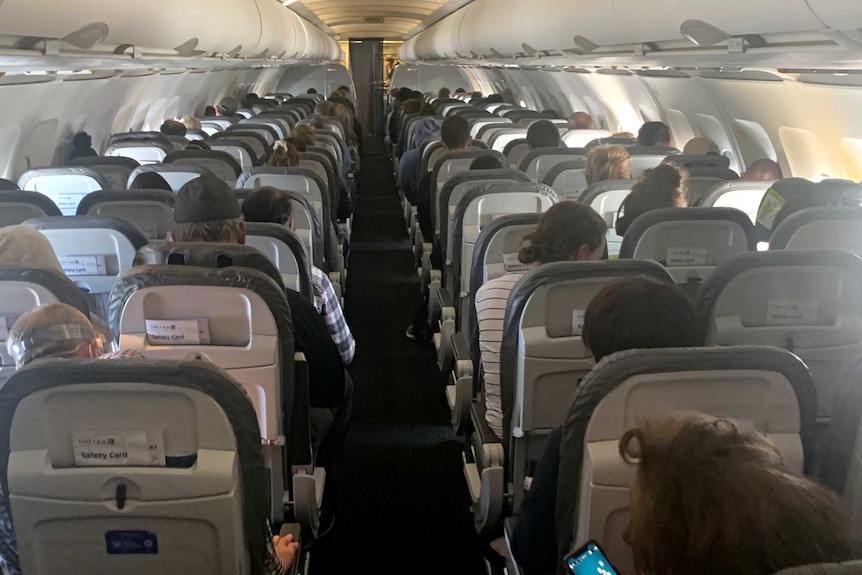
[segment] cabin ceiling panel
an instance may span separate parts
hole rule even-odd
[[[290,5],[301,4],[311,12],[341,38],[358,37],[402,38],[441,8],[448,0],[302,0]]]

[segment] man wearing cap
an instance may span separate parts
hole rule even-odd
[[[291,311],[296,349],[305,354],[309,370],[312,433],[315,446],[320,445],[317,458],[318,465],[326,466],[339,457],[346,434],[352,400],[352,383],[344,369],[340,352],[320,311],[302,295],[290,289],[284,291]],[[178,192],[174,206],[175,226],[172,232],[173,242],[208,242],[245,244],[246,228],[239,205],[231,188],[214,175],[206,175],[187,182]]]
[[[236,117],[236,113],[240,104],[236,100],[230,96],[222,98],[216,107],[216,116]]]

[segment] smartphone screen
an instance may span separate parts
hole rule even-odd
[[[618,575],[602,551],[596,543],[591,541],[575,552],[566,558],[566,564],[574,575]]]

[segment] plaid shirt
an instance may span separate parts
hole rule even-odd
[[[355,353],[355,342],[345,318],[339,302],[332,285],[326,274],[316,267],[312,267],[312,279],[314,295],[314,306],[324,318],[331,336],[338,348],[345,366],[351,363]]]
[[[99,356],[100,359],[120,359],[127,358],[131,359],[144,357],[141,353],[135,350],[129,349],[120,349],[120,350],[103,354],[104,355]]]

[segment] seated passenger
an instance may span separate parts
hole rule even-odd
[[[563,201],[553,206],[541,216],[536,231],[526,237],[524,241],[529,243],[520,249],[518,258],[521,263],[532,264],[533,268],[546,263],[563,261],[600,260],[605,252],[606,223],[591,207],[571,201]],[[481,361],[484,372],[484,383],[485,417],[489,426],[499,438],[503,437],[503,417],[500,387],[500,350],[507,300],[514,285],[524,276],[526,272],[512,272],[489,281],[478,289],[475,296],[475,304]]]
[[[291,133],[291,141],[296,147],[298,151],[303,152],[307,151],[307,147],[316,145],[316,130],[313,125],[304,124],[295,127]]]
[[[486,102],[490,104],[493,103],[504,103],[504,99],[502,95],[498,93],[493,93],[495,94],[491,94],[486,98]],[[480,96],[481,98],[481,94],[480,92]]]
[[[205,107],[204,113],[204,117],[215,117],[217,114],[216,108],[213,106],[209,105]]]
[[[653,122],[647,122],[642,125],[637,135],[638,145],[646,147],[670,147],[670,133],[669,129],[663,122]]]
[[[529,149],[533,150],[541,148],[557,148],[561,146],[561,142],[559,130],[553,123],[548,120],[539,120],[530,124],[527,132],[526,139]]]
[[[102,359],[141,358],[141,354],[133,350],[122,350],[105,354],[104,345],[93,326],[84,315],[73,307],[62,303],[51,303],[41,305],[19,317],[10,330],[7,339],[7,351],[15,360],[18,369],[36,360],[52,358],[79,359],[98,358]],[[267,558],[264,570],[264,575],[286,575],[298,549],[298,544],[293,541],[292,534],[282,538],[277,535],[267,539]]]
[[[336,315],[341,315],[340,306],[327,304],[335,299],[333,292],[321,298],[324,306],[320,311],[302,295],[290,289],[284,290],[291,313],[296,350],[305,354],[309,371],[310,405],[321,410],[312,410],[312,430],[318,465],[331,465],[341,454],[349,420],[352,385],[346,373],[336,341],[330,335],[329,328],[321,313],[327,314],[330,325],[339,325]],[[212,242],[245,244],[246,229],[239,206],[230,187],[216,176],[207,175],[190,181],[178,191],[175,203],[175,227],[171,234],[174,241],[185,242]],[[352,335],[347,331],[338,341],[349,341],[348,346],[353,350]]]
[[[666,163],[653,168],[645,170],[633,187],[631,192],[621,204],[616,222],[616,233],[622,237],[631,223],[641,215],[649,211],[660,208],[683,207],[688,206],[688,197],[686,185],[687,173],[682,169],[671,163]]]
[[[506,167],[498,156],[485,155],[476,158],[472,161],[469,167],[469,170],[502,169]]]
[[[416,145],[402,154],[399,164],[399,181],[402,191],[407,199],[412,204],[416,204],[416,190],[420,177],[419,171],[421,167],[420,164],[419,145],[426,140],[433,137],[439,137],[442,123],[438,118],[427,117],[418,121],[413,132],[414,141]]]
[[[706,156],[713,155],[717,156],[721,154],[720,148],[715,142],[708,138],[704,137],[697,137],[688,141],[684,147],[682,153],[687,156]]]
[[[236,117],[236,113],[239,106],[238,102],[233,97],[224,97],[215,108],[217,116]]]
[[[307,90],[307,94],[318,94],[318,91],[314,88],[310,88]]]
[[[183,123],[179,121],[169,119],[169,120],[164,121],[160,128],[160,132],[168,136],[172,136],[185,137],[187,129]]]
[[[444,99],[445,98],[449,98],[451,94],[450,90],[449,89],[445,87],[441,87],[438,92],[438,98]]]
[[[580,111],[574,113],[568,117],[567,122],[568,130],[592,130],[594,123],[592,118],[587,112]]]
[[[464,94],[466,93],[466,89],[462,87],[460,87],[455,90],[455,94]]]
[[[135,178],[129,186],[129,190],[137,190],[141,189],[148,190],[160,190],[173,191],[171,187],[165,179],[158,172],[140,172]]]
[[[187,130],[201,130],[202,127],[199,119],[193,116],[183,116],[179,121],[185,126]]]
[[[315,307],[326,321],[330,335],[338,347],[345,367],[352,362],[355,350],[355,343],[329,279],[323,271],[312,265],[312,275]],[[265,222],[282,224],[294,231],[294,222],[291,214],[292,206],[289,196],[280,190],[270,187],[263,187],[253,191],[242,204],[242,214],[246,222]]]
[[[701,344],[694,309],[685,294],[676,286],[645,277],[626,277],[611,282],[597,293],[585,310],[582,339],[597,363],[610,354],[631,349],[693,347]],[[556,498],[562,438],[562,427],[558,427],[550,434],[519,512],[511,543],[512,553],[526,575],[537,575],[555,572],[558,564],[555,519]],[[506,549],[495,542],[492,546],[498,550]]]
[[[619,446],[620,457],[638,468],[630,489],[630,524],[628,536],[637,573],[689,573],[695,565],[699,575],[725,575],[729,573],[767,575],[798,566],[851,560],[851,528],[843,502],[832,492],[813,482],[786,469],[782,457],[775,444],[758,432],[741,430],[731,421],[697,413],[681,413],[662,418],[640,420],[622,436]]]
[[[299,165],[299,159],[296,147],[288,141],[284,140],[275,140],[272,151],[268,161],[267,165],[271,167],[295,167]]]
[[[587,156],[587,166],[584,174],[588,185],[607,180],[624,179],[630,179],[630,155],[624,146],[613,145],[615,146],[598,146],[590,150]]]
[[[618,132],[612,133],[610,137],[615,138],[620,138],[637,139],[637,137],[634,133],[626,131],[622,131]]]
[[[72,139],[72,150],[69,155],[69,159],[72,160],[82,157],[93,157],[98,156],[97,152],[92,148],[92,137],[87,133],[82,131],[75,134]]]
[[[749,165],[747,169],[740,175],[740,180],[749,181],[768,181],[779,180],[783,178],[782,172],[778,163],[770,159],[758,159]]]

